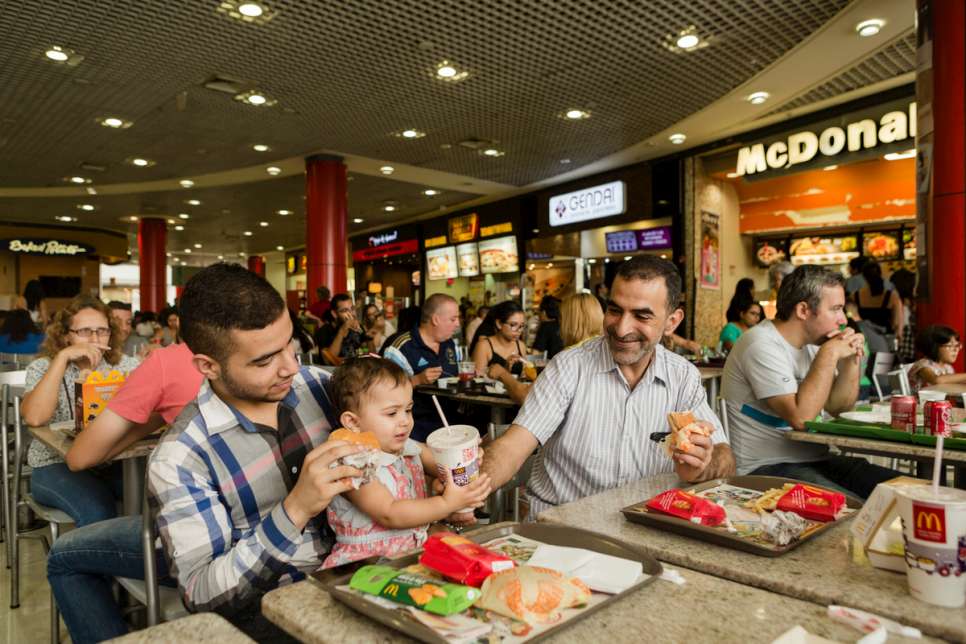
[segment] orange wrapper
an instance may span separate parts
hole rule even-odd
[[[703,525],[716,526],[724,522],[726,517],[725,510],[719,505],[701,497],[674,488],[661,493],[650,500],[645,504],[649,509]]]
[[[792,512],[810,520],[825,522],[834,520],[846,503],[845,496],[840,493],[813,486],[801,484],[797,484],[777,500],[777,510]]]

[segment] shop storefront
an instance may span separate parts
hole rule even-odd
[[[421,284],[421,258],[419,244],[420,233],[418,225],[414,224],[386,229],[351,238],[350,243],[354,280],[358,291],[384,309],[388,319],[392,319],[399,308],[421,302],[420,290]]]
[[[863,255],[878,260],[886,277],[900,268],[916,271],[916,172],[915,161],[916,103],[910,87],[813,115],[783,128],[749,133],[689,160],[691,231],[689,274],[699,293],[694,335],[702,343],[711,344],[724,321],[722,317],[739,278],[752,277],[759,298],[770,311],[775,295],[768,277],[768,267],[779,262],[824,265],[848,275],[849,261]]]

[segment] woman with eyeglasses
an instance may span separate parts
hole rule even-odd
[[[966,383],[966,373],[955,373],[954,364],[962,347],[959,335],[953,328],[942,325],[931,325],[920,332],[917,338],[917,349],[925,356],[913,364],[908,373],[910,384],[914,390],[933,385]]]
[[[21,408],[23,421],[28,425],[36,426],[75,419],[75,383],[94,369],[105,374],[115,369],[126,374],[138,366],[137,359],[123,354],[120,337],[108,307],[98,299],[87,296],[78,296],[56,314],[46,329],[46,338],[40,349],[40,356],[27,366],[25,393]],[[60,509],[72,517],[78,527],[116,516],[116,501],[120,491],[121,471],[118,463],[73,473],[56,452],[34,439],[29,448],[27,459],[32,469],[31,493],[38,503]]]
[[[520,340],[525,323],[524,313],[520,305],[513,301],[505,301],[491,308],[485,319],[479,326],[469,350],[478,374],[485,374],[490,365],[498,365],[517,375],[522,374],[523,358],[526,354],[526,347]]]

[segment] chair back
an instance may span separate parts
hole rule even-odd
[[[727,401],[723,398],[719,398],[719,407],[718,411],[719,417],[726,439],[730,442],[730,431],[728,421]]]
[[[891,391],[891,388],[887,391],[883,389],[880,377],[888,376],[893,367],[896,358],[896,354],[887,352],[878,352],[874,354],[871,377],[879,400],[883,400]]]
[[[911,388],[908,376],[908,370],[901,366],[899,369],[888,372],[889,382],[892,388],[892,391],[899,391],[901,395],[911,395]]]

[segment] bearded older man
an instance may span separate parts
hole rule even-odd
[[[708,405],[698,370],[684,359],[664,349],[659,341],[679,325],[684,314],[677,306],[681,291],[681,278],[672,263],[650,256],[638,256],[621,264],[607,299],[603,336],[558,354],[535,382],[518,416],[508,431],[488,448],[484,468],[497,487],[508,481],[540,445],[528,486],[531,520],[550,506],[565,503],[659,473],[675,472],[684,481],[695,482],[734,474],[735,461],[718,419]],[[667,413],[689,411],[712,431],[710,437],[692,435],[693,447],[686,453],[676,450],[670,458],[661,445],[649,440],[652,432],[668,431]]]

